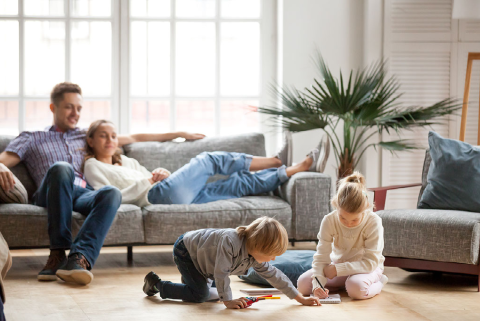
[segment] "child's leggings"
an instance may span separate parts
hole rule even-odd
[[[374,272],[367,274],[358,274],[347,276],[334,277],[333,279],[328,279],[325,287],[331,291],[340,289],[345,287],[349,296],[354,299],[368,299],[380,293],[384,285],[381,281],[383,271],[381,268],[377,268]],[[297,284],[298,286],[298,291],[304,295],[311,295],[313,287],[312,282],[313,269],[310,269],[299,277]]]

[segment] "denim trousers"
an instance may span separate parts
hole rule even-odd
[[[0,296],[0,321],[5,321],[4,308],[3,302]]]
[[[186,302],[195,302],[199,303],[207,301],[210,295],[210,288],[212,285],[212,281],[204,277],[196,268],[184,244],[182,235],[177,240],[174,245],[173,252],[173,257],[178,269],[182,276],[184,283],[181,284],[168,281],[159,281],[158,288],[160,292],[160,296],[164,299],[181,299]]]
[[[91,267],[94,265],[109,229],[114,219],[122,199],[120,191],[116,188],[111,186],[106,186],[96,191],[74,185],[74,170],[71,164],[64,162],[58,162],[50,167],[34,197],[34,204],[46,208],[48,213],[48,232],[50,240],[50,249],[70,249],[70,255],[80,253],[87,259]],[[72,211],[78,212],[87,217],[73,242],[71,229]]]
[[[227,152],[204,152],[194,158],[188,163],[168,177],[151,188],[148,194],[148,201],[153,204],[200,204],[214,201],[264,193],[274,190],[288,179],[285,166],[267,169],[253,173],[249,171],[253,156],[241,153]],[[229,175],[229,178],[206,184],[207,180],[216,174]]]

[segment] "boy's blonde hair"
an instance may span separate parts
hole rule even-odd
[[[257,251],[265,255],[273,255],[278,256],[282,254],[287,250],[288,244],[288,234],[283,225],[276,220],[276,219],[264,216],[253,221],[250,225],[237,227],[236,231],[240,237],[245,237],[246,241],[247,249]]]
[[[341,209],[349,213],[359,213],[372,206],[368,201],[367,190],[365,184],[365,179],[363,175],[356,170],[354,173],[346,177],[339,181],[339,184],[337,194],[332,198],[331,202],[332,206],[337,209]]]

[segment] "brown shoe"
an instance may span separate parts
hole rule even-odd
[[[86,285],[90,283],[93,279],[93,274],[89,271],[91,267],[88,261],[82,254],[78,253],[74,253],[69,256],[67,264],[59,268],[56,273],[56,276],[66,282],[72,282],[77,283],[82,285]]]
[[[60,249],[58,250],[51,250],[49,257],[45,266],[38,274],[37,279],[41,281],[53,281],[57,280],[56,273],[59,268],[67,263],[67,260],[64,249]]]

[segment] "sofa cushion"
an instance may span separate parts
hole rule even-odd
[[[104,242],[104,245],[108,245],[141,243],[145,242],[142,212],[140,208],[134,205],[126,204],[122,204],[118,210],[114,220],[111,226]],[[72,228],[72,232],[75,236],[80,229],[84,222],[86,217],[79,213],[75,212],[73,213]]]
[[[422,182],[421,180],[422,185],[420,190],[417,202],[417,208],[419,204],[424,191],[427,185],[427,180],[428,172],[430,167],[431,161],[430,151],[427,149],[425,153],[425,157],[422,170]]]
[[[124,146],[126,156],[134,158],[141,164],[151,171],[158,167],[162,167],[167,169],[173,173],[181,167],[186,164],[194,157],[203,152],[220,151],[245,153],[257,156],[265,156],[265,143],[263,134],[254,133],[234,136],[207,138],[195,141],[187,141],[179,143],[175,142],[148,142],[136,143]]]
[[[0,186],[0,203],[6,203],[27,204],[28,202],[28,194],[25,188],[19,179],[14,175],[14,179],[15,183],[13,187],[8,192],[6,191]]]
[[[456,140],[443,138],[438,134],[431,131],[428,136],[430,150],[430,154],[432,159],[428,173],[427,180],[427,185],[418,204],[418,208],[431,209],[441,209],[480,212],[480,195],[478,192],[478,186],[480,186],[480,148],[471,145],[467,143]]]
[[[476,213],[460,211],[417,209],[408,210],[402,209],[388,210],[376,212],[382,219],[384,230],[384,256],[398,257],[427,260],[471,264],[478,264],[479,260],[480,224],[480,213]]]
[[[150,205],[143,208],[145,229],[145,239],[147,244],[173,244],[180,235],[188,231],[206,228],[234,228],[238,226],[250,224],[252,221],[262,216],[267,216],[276,218],[279,222],[283,224],[290,236],[291,234],[291,227],[292,213],[291,208],[288,203],[277,197],[261,196],[250,196],[246,197],[218,201],[202,204],[180,205]]]

